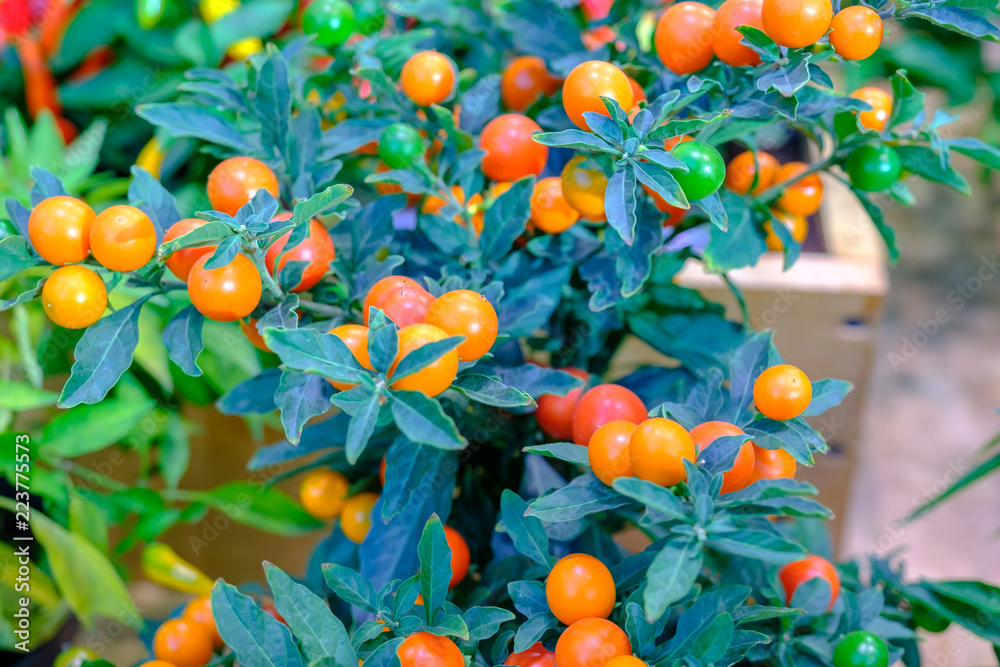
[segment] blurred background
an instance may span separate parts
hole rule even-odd
[[[985,479],[909,524],[899,521],[971,469],[977,448],[1000,432],[1000,233],[996,224],[1000,185],[970,160],[955,154],[954,161],[973,186],[970,197],[932,185],[916,192],[917,207],[889,206],[886,219],[895,230],[902,260],[888,270],[889,290],[878,303],[862,370],[868,383],[856,406],[857,429],[837,475],[830,475],[822,499],[839,496],[840,532],[838,557],[904,553],[910,577],[975,578],[1000,584],[997,532],[1000,527],[1000,476]],[[102,117],[108,128],[71,155],[30,144],[31,160],[79,170],[84,189],[109,199],[122,196],[129,167],[152,138],[154,129],[131,113],[138,103],[170,99],[183,69],[207,55],[175,52],[172,39],[195,3],[166,2],[169,12],[156,30],[138,31],[134,0],[95,0],[80,14],[66,26],[63,47],[44,55],[61,98],[58,128],[72,137]],[[960,114],[962,119],[941,133],[998,141],[1000,46],[974,42],[920,23],[888,36],[877,55],[845,73],[847,91],[869,82],[885,86],[884,76],[902,66],[928,96],[928,106]],[[220,524],[214,512],[198,523],[169,530],[167,540],[211,577],[259,578],[262,558],[294,571],[302,571],[312,546],[323,534],[277,538],[237,524]],[[257,475],[244,470],[259,441],[275,442],[280,436],[262,421],[247,426],[241,419],[220,416],[211,406],[220,388],[207,381],[194,405],[184,404],[184,417],[202,428],[191,436],[191,463],[183,485],[202,490],[236,477],[252,483]],[[31,55],[8,45],[0,50],[0,110],[6,117],[2,156],[11,155],[11,114],[15,108],[26,120],[40,113],[27,91],[32,71],[23,64]],[[924,654],[927,665],[994,665],[994,648],[959,630],[952,629],[925,637]],[[164,178],[179,186],[202,179],[211,162],[185,141],[173,146],[162,163]],[[273,32],[284,26],[291,2],[254,2],[245,20]],[[113,621],[103,627],[114,648],[108,657],[124,665],[143,654],[139,640],[121,640],[129,632]],[[185,597],[163,598],[162,589],[141,583],[133,588],[141,612],[154,617]],[[806,337],[799,320],[789,314],[769,323],[786,339]],[[8,172],[0,172],[0,196],[27,197],[26,187]],[[835,369],[839,362],[832,350],[814,344],[812,354]],[[220,376],[254,375],[259,365],[249,362],[245,369],[217,369]],[[124,458],[114,476],[133,476],[140,462]],[[213,336],[216,345],[243,344],[248,357],[254,353],[240,337]],[[92,463],[108,461],[104,451]],[[50,372],[65,373],[56,363]],[[95,168],[104,176],[88,177]]]

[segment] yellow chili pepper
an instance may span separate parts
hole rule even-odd
[[[145,169],[156,179],[160,179],[160,172],[164,156],[164,152],[162,146],[154,135],[142,149],[136,159],[135,164]]]
[[[210,593],[214,582],[206,575],[182,558],[168,545],[155,542],[147,545],[142,552],[141,563],[144,574],[150,580],[176,590],[197,595],[206,595]]]
[[[200,0],[199,7],[200,12],[205,22],[210,24],[239,8],[241,4],[240,0]],[[248,37],[229,46],[227,50],[227,55],[234,60],[242,60],[253,54],[265,50],[260,37]]]

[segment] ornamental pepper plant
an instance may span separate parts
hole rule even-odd
[[[38,301],[54,327],[82,331],[57,405],[70,410],[103,405],[130,390],[136,346],[161,344],[176,371],[200,377],[214,332],[252,347],[257,372],[225,386],[218,410],[280,424],[286,438],[255,451],[251,471],[281,470],[248,496],[254,520],[266,528],[326,526],[307,571],[294,577],[265,563],[269,592],[218,581],[207,598],[199,572],[187,572],[186,590],[201,596],[154,631],[150,656],[175,667],[238,663],[247,667],[325,665],[633,667],[679,665],[858,665],[919,664],[915,628],[940,629],[952,622],[1000,644],[992,610],[1000,590],[982,582],[912,582],[896,561],[833,564],[821,523],[833,515],[795,473],[829,449],[809,420],[838,404],[852,387],[842,380],[810,377],[782,359],[769,331],[758,332],[676,280],[686,261],[723,275],[774,252],[793,265],[828,184],[838,180],[863,205],[896,261],[895,235],[882,216],[884,206],[909,203],[925,181],[969,191],[951,159],[958,153],[998,168],[1000,151],[978,140],[940,134],[951,115],[929,109],[903,70],[854,91],[839,88],[843,70],[872,55],[897,19],[919,20],[995,41],[999,31],[980,14],[952,1],[835,7],[827,0],[726,0],[722,4],[572,1],[354,3],[313,0],[297,28],[240,62],[189,70],[176,100],[136,109],[165,136],[195,142],[212,163],[202,176],[203,199],[177,198],[144,167],[135,166],[126,199],[96,210],[71,195],[54,175],[37,170],[31,206],[7,203],[17,233],[1,240],[3,278],[24,289],[17,303]],[[609,372],[616,352],[636,338],[674,361],[615,377]],[[221,494],[159,493],[163,512],[196,512]],[[161,339],[144,339],[139,320],[149,308],[171,311]],[[111,489],[95,489],[87,496],[105,515],[113,512]],[[298,504],[271,485],[289,477],[300,481]],[[643,547],[627,550],[615,538],[627,530],[642,537]],[[150,480],[163,467],[152,442]],[[116,291],[130,299],[108,312]]]

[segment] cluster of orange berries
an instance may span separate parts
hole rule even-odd
[[[312,516],[321,520],[339,519],[341,530],[348,539],[358,544],[363,542],[371,527],[373,510],[379,498],[376,492],[364,492],[349,496],[350,482],[342,473],[327,469],[314,469],[303,478],[299,488],[299,499],[304,509]],[[452,577],[449,583],[449,589],[458,586],[466,577],[470,569],[471,555],[467,542],[459,532],[450,526],[445,526],[444,531],[451,554]],[[385,459],[383,458],[379,473],[381,484],[385,486]]]
[[[471,290],[462,289],[449,291],[436,298],[412,279],[402,276],[389,276],[375,283],[366,295],[363,304],[364,325],[342,325],[330,331],[346,343],[362,366],[372,369],[367,350],[368,324],[371,308],[382,310],[398,327],[398,354],[388,373],[390,379],[400,360],[411,352],[427,344],[453,336],[465,336],[463,342],[426,367],[391,384],[392,389],[420,391],[433,398],[447,389],[456,378],[459,361],[475,361],[487,353],[497,338],[499,322],[495,309],[484,296]],[[340,390],[353,386],[334,383]]]
[[[259,302],[263,289],[260,273],[252,260],[242,253],[237,254],[229,264],[212,269],[204,267],[218,246],[207,245],[177,250],[165,260],[166,267],[179,279],[186,282],[192,303],[207,318],[219,321],[237,321],[250,315]],[[207,186],[208,199],[213,209],[232,216],[260,190],[266,190],[276,198],[280,195],[277,176],[262,162],[250,157],[234,157],[222,161],[209,175]],[[268,247],[264,260],[266,271],[275,277],[289,261],[307,262],[299,282],[291,291],[300,292],[313,288],[326,274],[330,263],[335,257],[335,249],[328,230],[316,220],[310,220],[309,236],[294,248],[283,252],[291,233],[287,232]],[[164,236],[165,243],[180,237],[206,224],[204,220],[189,218],[177,222],[168,229]],[[291,219],[290,212],[275,215],[274,221]]]
[[[145,663],[140,667],[202,667],[212,660],[214,652],[224,646],[212,613],[210,598],[206,595],[197,598],[188,603],[180,617],[167,620],[158,627],[153,639],[153,653],[156,660]]]
[[[771,208],[772,217],[786,227],[794,240],[801,243],[805,240],[808,228],[807,218],[819,209],[823,196],[823,185],[818,173],[802,174],[809,168],[804,162],[794,161],[779,165],[772,155],[764,151],[746,151],[734,157],[727,166],[725,184],[728,189],[739,194],[759,194],[775,184],[784,184],[782,191]],[[783,243],[773,230],[771,220],[764,222],[767,248],[777,252],[783,249]]]
[[[81,199],[61,195],[44,199],[31,212],[28,223],[28,234],[32,245],[43,259],[60,267],[50,275],[43,286],[42,299],[45,312],[54,323],[70,329],[86,328],[99,320],[107,306],[107,289],[101,277],[90,268],[72,263],[83,262],[90,254],[104,267],[113,271],[132,271],[142,267],[152,259],[156,249],[156,231],[151,219],[140,209],[126,205],[115,205],[97,214]]]
[[[743,36],[736,28],[740,26],[750,26],[763,31],[779,46],[801,48],[813,45],[830,31],[829,40],[836,53],[847,60],[859,60],[869,57],[879,48],[883,34],[882,21],[875,10],[863,5],[849,6],[834,15],[831,0],[725,0],[716,11],[701,2],[685,1],[672,5],[660,17],[654,35],[655,49],[662,63],[676,74],[690,74],[705,68],[714,57],[731,66],[754,66],[761,63],[760,55],[742,42]]]
[[[744,151],[731,159],[726,170],[725,186],[734,193],[758,195],[774,185],[783,184],[783,188],[770,210],[773,218],[786,227],[793,239],[800,243],[805,240],[808,228],[807,218],[819,209],[823,196],[823,184],[818,174],[814,173],[798,176],[808,169],[806,163],[795,161],[781,164],[770,154],[764,151]],[[872,110],[858,112],[859,123],[866,129],[881,131],[885,126],[891,112],[892,98],[890,94],[876,87],[864,87],[852,93],[851,97],[866,102]],[[771,251],[783,251],[783,243],[773,230],[771,220],[764,223],[766,232],[765,242]]]
[[[522,667],[642,667],[647,664],[632,655],[632,646],[626,633],[608,618],[614,609],[617,595],[614,578],[605,564],[595,557],[581,553],[566,555],[554,565],[546,581],[546,600],[552,614],[567,627],[557,641],[554,653],[538,642],[524,652],[512,654],[503,664]],[[840,583],[835,567],[822,557],[811,555],[782,567],[778,573],[789,604],[795,592],[802,583],[816,578],[825,579],[831,588],[830,609],[839,595]]]
[[[595,475],[609,487],[619,477],[637,477],[666,487],[680,483],[687,478],[683,460],[695,461],[698,453],[720,437],[742,435],[743,431],[735,425],[720,421],[705,422],[688,431],[675,421],[664,418],[648,418],[648,411],[640,398],[627,388],[612,384],[601,384],[587,390],[575,389],[563,396],[545,395],[539,397],[535,414],[540,428],[551,437],[561,440],[570,440],[588,448],[588,460]],[[766,417],[779,420],[793,419],[806,410],[812,398],[812,386],[807,376],[798,367],[782,364],[765,369],[755,381],[753,391],[756,408]],[[742,446],[732,467],[723,474],[722,493],[737,491],[761,479],[794,478],[796,461],[784,450],[769,450],[748,442]],[[586,381],[590,376],[579,368],[562,369]]]

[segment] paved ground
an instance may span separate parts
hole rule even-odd
[[[968,469],[976,448],[1000,431],[1000,338],[1000,281],[995,210],[996,199],[982,183],[973,185],[984,189],[969,199],[932,186],[916,193],[922,204],[914,216],[904,209],[889,212],[902,243],[902,260],[892,273],[892,286],[864,422],[861,452],[851,490],[851,501],[846,520],[843,555],[903,549],[912,577],[978,579],[1000,584],[997,532],[1000,527],[1000,475],[983,481],[905,528],[894,523]],[[927,640],[922,648],[926,664],[941,667],[997,664],[990,645],[953,629]]]

